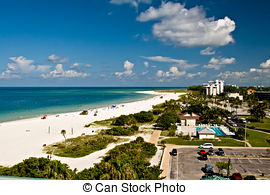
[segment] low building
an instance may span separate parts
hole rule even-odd
[[[204,127],[206,128],[199,129],[197,132],[199,139],[215,139],[215,136],[216,132],[212,129],[208,127]]]
[[[254,93],[255,97],[256,97],[261,101],[266,100],[270,101],[270,91],[255,91]]]
[[[230,98],[237,98],[238,96],[239,100],[243,101],[243,96],[238,93],[229,93],[227,96]]]
[[[200,119],[199,118],[199,115],[197,114],[191,113],[187,113],[187,112],[185,113],[178,113],[179,117],[181,121],[181,126],[196,126],[196,120]]]
[[[256,91],[252,89],[248,89],[247,92],[248,95],[252,94]]]
[[[198,136],[197,135],[196,131],[196,127],[184,126],[177,125],[177,129],[176,133],[177,135],[181,135],[182,134],[184,136],[188,135],[194,137]]]

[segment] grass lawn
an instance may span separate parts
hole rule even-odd
[[[231,138],[219,138],[223,141],[211,140],[192,140],[194,141],[183,140],[183,139],[179,137],[180,138],[171,138],[165,139],[167,144],[184,145],[191,145],[198,146],[205,143],[213,143],[214,146],[226,146],[239,147],[244,146],[244,143],[239,141],[237,141]]]
[[[248,137],[247,138],[248,142],[254,147],[270,147],[270,143],[266,141],[266,139],[270,139],[270,134],[268,134],[254,130],[247,130]]]
[[[270,131],[270,118],[266,118],[266,117],[260,122],[252,122],[248,123],[248,126],[253,126],[258,128],[269,129]]]
[[[98,135],[84,135],[86,136],[81,136],[74,138],[67,139],[65,143],[65,141],[56,143],[45,147],[44,150],[47,154],[51,154],[62,157],[67,157],[76,158],[85,156],[96,151],[101,150],[106,148],[108,144],[121,141],[123,141],[118,138],[114,138],[113,136],[109,136],[105,135],[103,137]]]

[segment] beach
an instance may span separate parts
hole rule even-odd
[[[42,151],[44,143],[47,145],[64,140],[61,130],[65,129],[67,138],[77,137],[83,134],[95,134],[96,129],[84,127],[86,126],[84,125],[97,121],[103,120],[134,113],[151,110],[153,105],[159,104],[171,99],[177,99],[183,93],[159,93],[152,91],[142,91],[139,93],[146,93],[154,95],[154,97],[147,99],[133,102],[121,104],[94,109],[88,111],[88,115],[80,115],[81,112],[73,112],[60,114],[48,115],[45,119],[41,119],[42,116],[34,118],[20,120],[0,123],[0,166],[11,166],[20,162],[30,157],[47,157],[47,154]],[[52,158],[68,164],[72,168],[76,168],[81,171],[84,168],[88,168],[102,159],[99,158],[116,145],[110,144],[106,149],[95,152],[87,156],[80,158],[66,158],[54,157]],[[147,141],[151,138],[148,134],[142,135]],[[131,136],[131,140],[137,138]]]

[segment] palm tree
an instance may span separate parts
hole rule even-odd
[[[66,142],[66,135],[65,137],[66,133],[66,130],[61,130],[61,134],[62,134]]]

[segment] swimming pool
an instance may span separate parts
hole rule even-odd
[[[226,134],[218,127],[210,127],[210,129],[214,130],[216,133],[216,135],[226,136]],[[200,130],[201,129],[205,127],[196,127],[196,131]]]

